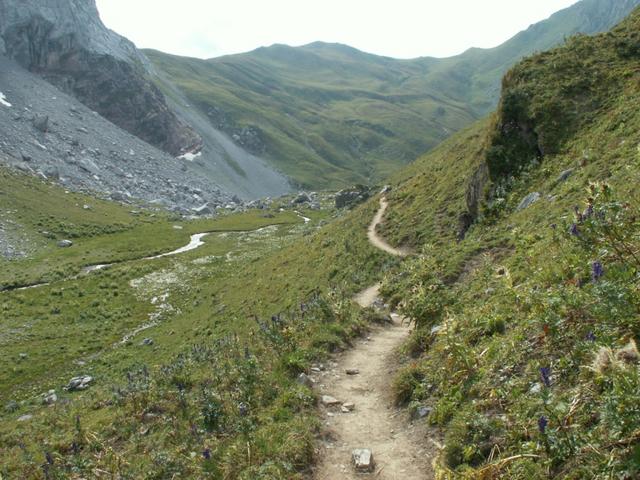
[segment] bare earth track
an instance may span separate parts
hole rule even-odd
[[[380,200],[380,207],[370,225],[367,232],[370,243],[377,248],[386,252],[394,256],[401,256],[399,257],[407,256],[410,252],[406,249],[400,248],[396,248],[387,243],[383,238],[379,236],[376,230],[377,226],[381,224],[388,205],[386,198],[383,196]]]
[[[363,478],[362,474],[357,474],[351,463],[351,454],[354,449],[363,448],[371,449],[376,466],[374,471],[365,477],[387,480],[427,480],[433,478],[431,463],[436,445],[431,446],[425,439],[427,429],[423,422],[408,425],[404,411],[396,409],[393,403],[391,387],[397,364],[396,351],[407,338],[410,328],[399,315],[392,314],[393,325],[373,328],[368,337],[358,342],[355,347],[336,358],[332,368],[323,372],[319,380],[321,394],[331,396],[342,402],[355,404],[355,409],[349,413],[343,413],[339,407],[322,407],[326,420],[327,439],[324,443],[321,459],[314,473],[314,480],[347,480]],[[373,245],[393,255],[404,256],[407,252],[390,246],[376,234],[376,227],[382,220],[387,202],[382,198],[380,207],[369,229],[368,236]],[[360,293],[354,300],[363,308],[371,306],[378,297],[379,285],[375,285]],[[359,375],[346,375],[346,369],[358,369]]]

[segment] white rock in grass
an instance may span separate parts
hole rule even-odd
[[[66,388],[68,391],[83,390],[88,388],[91,382],[93,382],[93,377],[87,375],[72,378]]]

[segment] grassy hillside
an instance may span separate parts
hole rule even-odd
[[[387,278],[385,292],[418,327],[406,349],[415,359],[396,380],[397,401],[412,408],[425,405],[432,409],[427,421],[442,430],[446,441],[437,463],[439,478],[571,479],[586,478],[636,478],[640,473],[640,428],[637,395],[640,379],[640,356],[635,345],[640,339],[640,237],[638,185],[640,181],[639,116],[640,10],[611,32],[595,37],[575,37],[564,47],[531,57],[515,66],[505,77],[500,107],[495,115],[450,140],[397,177],[384,232],[397,242],[409,243],[420,253]],[[468,191],[481,189],[483,200],[463,240],[458,240],[459,218],[469,214]],[[539,199],[525,208],[520,201],[535,191]],[[484,165],[486,175],[476,175]]]
[[[442,432],[445,444],[436,461],[439,478],[571,479],[586,478],[636,478],[640,472],[640,428],[637,393],[640,388],[640,355],[632,342],[640,340],[640,195],[639,103],[640,97],[640,10],[609,34],[573,38],[566,46],[522,61],[505,76],[502,99],[496,114],[466,129],[394,177],[384,232],[391,242],[411,244],[416,254],[403,261],[375,250],[366,240],[366,228],[377,207],[377,197],[351,212],[302,212],[313,219],[306,225],[280,201],[270,210],[188,222],[143,209],[136,210],[74,194],[37,180],[4,172],[0,176],[2,210],[24,233],[24,248],[32,259],[2,260],[3,286],[47,280],[52,284],[33,289],[0,292],[0,398],[0,474],[5,478],[177,478],[302,479],[308,473],[321,424],[313,391],[295,381],[297,376],[362,334],[377,315],[353,308],[352,294],[382,278],[387,299],[415,322],[416,329],[404,350],[409,360],[394,384],[398,404],[431,409],[426,421]],[[190,233],[212,231],[201,248],[172,258],[140,259],[185,244]],[[88,391],[66,391],[63,387],[77,374],[94,377]],[[108,269],[76,277],[83,265],[119,260]],[[54,245],[61,238],[72,238],[74,246],[63,251]],[[522,199],[537,191],[537,201],[519,209]],[[58,400],[46,402],[49,389],[55,389]]]
[[[110,476],[132,478],[300,478],[313,460],[314,441],[318,428],[313,392],[295,381],[297,375],[359,335],[374,317],[363,316],[348,300],[355,291],[379,278],[379,272],[393,268],[397,260],[386,258],[367,244],[365,231],[374,207],[364,205],[356,216],[333,218],[330,225],[320,228],[331,212],[302,212],[312,219],[308,225],[277,202],[272,210],[187,222],[142,210],[135,215],[119,206],[72,194],[30,178],[3,172],[3,192],[13,217],[24,227],[33,259],[2,261],[3,280],[10,285],[17,278],[54,281],[46,287],[0,292],[1,327],[0,419],[0,474],[5,478],[68,478],[76,476]],[[186,244],[190,232],[212,231],[201,248],[178,256],[151,260],[135,259]],[[63,221],[75,246],[60,252],[37,232],[43,226],[63,239],[57,224]],[[67,391],[63,387],[77,375],[90,375],[95,379],[87,391]],[[81,266],[112,260],[122,261],[106,269],[76,278]],[[58,400],[50,405],[42,403],[49,389],[55,389]],[[256,231],[245,231],[272,224],[281,224]],[[49,202],[38,202],[45,192]]]
[[[509,67],[526,55],[555,46],[574,33],[581,32],[589,34],[606,30],[622,19],[640,0],[585,0],[528,29],[494,50],[472,49],[458,56],[445,59],[423,58],[412,60],[398,60],[367,54],[343,45],[316,43],[297,48],[276,45],[244,54],[206,60],[177,57],[154,51],[146,52],[154,65],[183,90],[192,103],[208,115],[215,126],[228,133],[241,146],[267,159],[305,188],[336,188],[355,183],[374,183],[387,177],[455,132],[469,125],[495,108],[499,93],[500,78]]]

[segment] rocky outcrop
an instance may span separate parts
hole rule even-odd
[[[481,202],[484,198],[486,188],[489,181],[489,169],[486,162],[482,161],[475,171],[471,178],[467,187],[465,200],[466,202],[467,210],[461,214],[458,220],[458,229],[457,236],[458,240],[463,240],[468,230],[475,221],[478,215],[479,207]]]
[[[351,207],[364,202],[371,196],[371,189],[362,185],[358,185],[352,188],[343,190],[337,193],[335,197],[335,206],[339,209],[347,207]]]
[[[517,208],[518,211],[523,210],[529,207],[535,203],[540,199],[542,195],[538,192],[532,192],[524,197],[520,203]]]
[[[161,149],[174,155],[197,149],[201,142],[199,136],[189,127],[182,123],[168,107],[163,94],[148,78],[147,69],[148,61],[128,40],[107,29],[101,21],[94,0],[0,0],[0,52],[14,59],[24,67],[41,75],[60,89],[75,96],[84,104],[125,130]]]

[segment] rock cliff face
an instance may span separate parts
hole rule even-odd
[[[0,167],[7,166],[60,184],[69,190],[82,191],[104,198],[126,202],[140,199],[186,215],[208,213],[201,207],[205,206],[211,211],[217,207],[231,205],[236,208],[238,203],[215,179],[214,174],[204,175],[197,163],[171,156],[123,130],[79,102],[75,97],[63,93],[50,83],[26,70],[12,60],[0,56]],[[0,211],[0,254],[18,256],[21,249],[12,250],[6,246],[20,245],[17,226],[4,222]]]
[[[179,120],[168,107],[163,95],[148,79],[146,73],[147,60],[130,41],[107,29],[102,23],[94,0],[0,0],[0,52],[14,59],[24,67],[41,75],[60,89],[75,96],[83,103],[120,127],[159,148],[174,155],[200,148],[201,139],[192,129]]]

